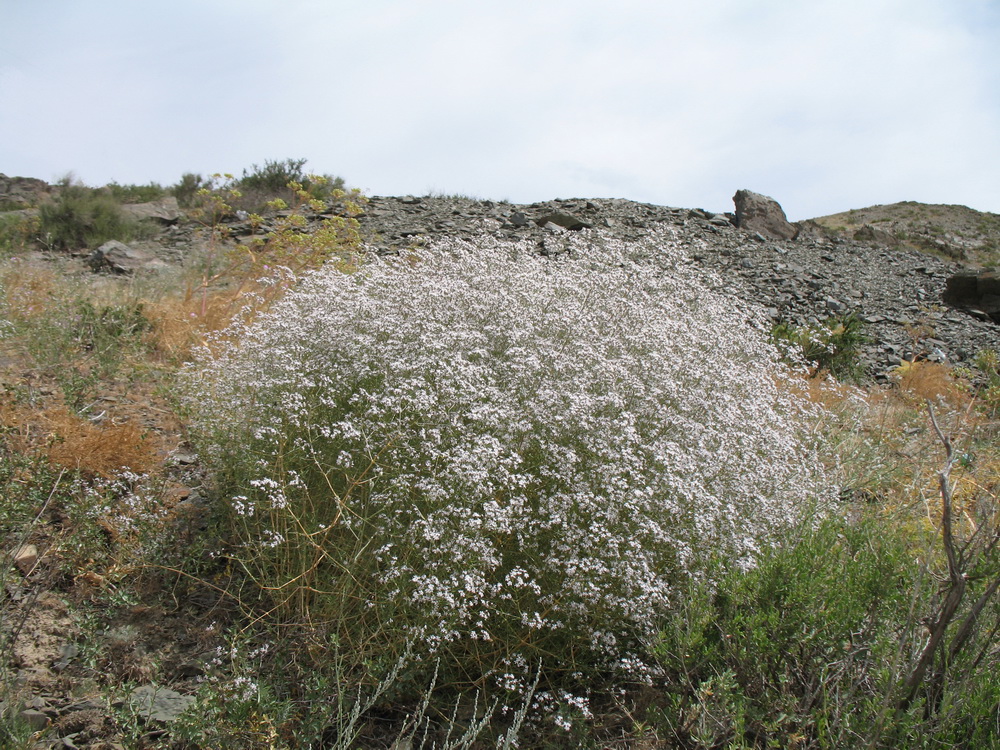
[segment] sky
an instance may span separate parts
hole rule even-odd
[[[0,173],[55,181],[70,173],[87,184],[177,182],[183,173],[235,172],[270,161],[307,158],[306,171],[336,175],[370,195],[458,194],[524,203],[560,198],[624,198],[664,205],[731,211],[734,191],[745,188],[777,198],[792,221],[901,200],[958,204],[1000,214],[1000,0],[203,0],[0,0]]]

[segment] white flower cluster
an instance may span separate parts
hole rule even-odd
[[[294,543],[293,532],[327,540],[334,578],[364,583],[368,595],[406,624],[407,636],[437,648],[462,639],[507,643],[511,649],[552,639],[592,653],[613,669],[634,659],[635,645],[652,633],[681,576],[701,574],[710,555],[747,567],[766,538],[793,522],[820,493],[822,473],[800,437],[806,407],[782,387],[776,354],[756,313],[710,288],[683,259],[675,237],[663,232],[636,244],[578,239],[562,257],[540,258],[531,246],[490,239],[435,246],[401,259],[373,260],[351,275],[330,268],[307,276],[265,315],[227,335],[187,373],[191,402],[196,405],[206,452],[235,484],[228,488],[241,523],[257,517],[257,548]],[[338,559],[337,539],[363,539]],[[283,512],[295,513],[295,522],[272,528]]]

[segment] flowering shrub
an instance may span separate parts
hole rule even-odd
[[[373,259],[351,274],[327,268],[307,276],[267,313],[226,333],[185,376],[203,454],[214,466],[239,545],[234,553],[285,617],[329,623],[332,639],[366,655],[396,656],[408,642],[417,656],[438,656],[442,674],[454,681],[522,691],[537,668],[586,684],[598,671],[649,679],[644,649],[684,576],[707,576],[709,559],[749,568],[762,543],[800,517],[821,486],[820,472],[800,434],[805,407],[782,388],[777,356],[757,315],[710,289],[684,264],[673,236],[660,233],[638,244],[572,242],[564,256],[540,258],[531,246],[485,238],[469,244],[454,240],[396,260]],[[541,695],[585,714],[585,699],[554,689]]]

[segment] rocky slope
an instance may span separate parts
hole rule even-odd
[[[1000,299],[956,300],[945,295],[948,280],[996,253],[1000,243],[1000,216],[958,207],[905,203],[859,210],[791,225],[775,201],[748,191],[738,191],[733,215],[614,199],[569,199],[523,205],[445,196],[370,197],[360,221],[365,239],[382,255],[437,237],[473,237],[483,233],[535,243],[540,253],[559,253],[569,233],[600,239],[638,239],[659,228],[671,227],[693,261],[720,275],[726,290],[764,306],[773,321],[804,325],[855,312],[867,325],[868,342],[863,355],[865,368],[878,378],[904,359],[924,357],[956,364],[966,363],[983,348],[1000,348]],[[171,197],[157,203],[126,207],[132,215],[154,222],[159,228],[154,238],[110,250],[118,255],[96,257],[94,266],[125,271],[181,263],[203,251],[207,243],[204,230],[186,219]],[[0,203],[19,204],[46,193],[44,182],[0,176]],[[228,227],[233,238],[246,238],[256,231],[244,220],[233,218]],[[317,213],[312,228],[324,217]]]
[[[618,200],[560,200],[524,205],[441,197],[373,197],[360,221],[368,238],[382,252],[393,252],[425,237],[453,236],[466,237],[484,232],[512,239],[529,239],[544,253],[558,253],[568,232],[577,232],[597,238],[637,239],[655,228],[674,227],[693,261],[719,274],[728,290],[764,306],[772,319],[802,325],[853,312],[865,320],[871,340],[864,351],[865,366],[877,377],[907,358],[924,357],[957,363],[967,362],[979,349],[1000,347],[1000,325],[944,304],[943,296],[948,278],[967,269],[962,264],[912,249],[838,236],[828,237],[802,230],[795,239],[779,239],[735,226],[736,216]]]

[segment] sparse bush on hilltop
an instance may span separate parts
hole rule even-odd
[[[158,183],[152,182],[144,185],[134,184],[127,184],[123,185],[116,182],[110,182],[103,189],[120,203],[145,203],[159,200],[168,194],[168,190]]]
[[[441,684],[522,693],[541,664],[544,708],[587,715],[586,696],[592,685],[649,679],[645,650],[684,579],[707,576],[709,559],[729,570],[752,566],[761,547],[813,507],[822,492],[821,472],[799,434],[805,407],[780,388],[775,351],[747,311],[703,287],[664,233],[640,244],[574,245],[567,257],[542,259],[528,246],[483,238],[474,244],[455,242],[394,261],[373,260],[351,275],[332,268],[314,273],[252,325],[233,328],[186,378],[204,456],[215,466],[237,544],[231,553],[269,597],[268,607],[287,621],[311,623],[356,659],[393,660],[411,646],[426,668],[413,670],[416,691],[426,686],[436,658]]]
[[[90,188],[83,185],[66,182],[54,200],[41,205],[39,211],[39,240],[46,246],[53,249],[74,250],[97,247],[109,240],[128,240],[144,234],[144,229],[140,223],[127,217],[121,210],[119,201],[106,191]]]
[[[210,180],[206,180],[202,175],[193,173],[184,173],[181,178],[171,189],[172,194],[174,195],[181,207],[189,208],[195,205],[197,196],[200,190],[210,187]]]
[[[303,171],[307,159],[287,159],[283,161],[265,161],[264,166],[252,165],[250,170],[244,169],[241,177],[237,182],[239,187],[246,190],[256,190],[269,193],[279,193],[285,190],[290,182],[297,182],[308,190],[312,187],[315,180],[311,179],[311,175]],[[344,189],[344,183],[343,179],[325,175],[325,182],[322,188],[328,192],[337,189]]]
[[[233,206],[251,212],[260,212],[270,200],[280,199],[289,204],[297,203],[299,191],[305,191],[311,199],[325,200],[337,191],[344,190],[344,179],[330,175],[315,175],[304,172],[305,159],[287,159],[282,161],[265,161],[264,166],[252,165],[249,170],[243,169],[242,176],[232,181],[232,186],[241,196],[233,202]]]

